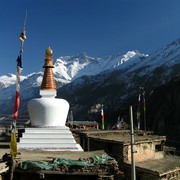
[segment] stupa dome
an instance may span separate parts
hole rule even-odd
[[[29,101],[28,106],[29,116],[30,114],[31,125],[37,127],[44,127],[65,126],[65,124],[67,116],[69,109],[69,104],[65,99],[61,99],[55,98],[56,94],[56,86],[54,77],[53,72],[53,67],[54,69],[52,56],[53,52],[51,48],[49,47],[45,52],[45,63],[43,67],[45,69],[41,86],[40,93],[41,98],[36,98]]]

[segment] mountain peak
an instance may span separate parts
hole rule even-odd
[[[81,56],[83,57],[87,57],[87,54],[85,52],[81,52],[80,55]]]
[[[87,59],[88,57],[86,53],[85,52],[81,52],[81,53],[74,56],[72,57],[74,58],[83,59]]]

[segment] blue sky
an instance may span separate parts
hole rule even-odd
[[[26,28],[27,30],[27,39],[24,44],[23,61],[23,70],[22,75],[26,75],[35,71],[43,71],[42,67],[44,63],[44,50],[50,46],[54,52],[53,57],[55,61],[59,56],[71,55],[76,55],[84,51],[90,56],[103,57],[118,52],[125,52],[129,50],[139,50],[140,52],[150,54],[174,40],[180,37],[180,0],[169,0],[5,0],[0,0],[0,7],[1,39],[0,43],[1,55],[1,62],[4,64],[0,66],[0,75],[11,73],[15,73],[16,61],[19,51],[20,46],[19,35],[22,30],[26,9],[28,13]]]

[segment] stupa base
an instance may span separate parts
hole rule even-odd
[[[16,145],[18,145],[18,150],[22,149],[33,150],[37,149],[37,150],[56,151],[83,151],[83,150],[80,145],[76,142],[71,132],[68,127],[64,126],[60,127],[42,128],[26,128],[24,133],[22,134],[22,138],[20,138],[20,142]]]

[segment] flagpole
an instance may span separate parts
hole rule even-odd
[[[143,105],[144,109],[143,107],[144,111],[144,130],[146,134],[146,109],[145,96],[145,90],[143,88]]]
[[[136,174],[135,163],[134,152],[135,154],[134,147],[134,143],[135,145],[134,139],[134,135],[133,120],[133,110],[131,105],[129,110],[130,114],[130,118],[131,130],[131,180],[136,180]]]
[[[14,122],[16,125],[16,121],[18,117],[18,112],[20,104],[20,77],[22,69],[22,58],[23,48],[24,42],[26,39],[26,29],[25,25],[26,26],[27,15],[27,11],[26,9],[26,14],[25,16],[23,28],[21,33],[19,37],[20,43],[20,50],[19,55],[17,59],[16,74],[16,94],[14,108]]]
[[[140,129],[140,113],[141,115],[140,110],[140,108],[141,96],[139,91],[138,99],[138,103],[137,116],[137,125],[139,131]]]
[[[24,52],[23,51],[23,48],[24,42],[26,39],[26,28],[27,14],[27,10],[26,8],[26,12],[24,21],[23,28],[22,32],[19,37],[21,45],[20,48],[20,53]]]
[[[18,112],[20,104],[20,77],[22,69],[22,58],[23,46],[24,42],[26,39],[26,28],[25,28],[27,16],[27,11],[26,9],[26,14],[24,22],[23,29],[19,37],[20,43],[20,51],[18,57],[16,61],[17,61],[16,72],[16,91],[14,105],[14,120],[12,124],[11,133],[10,149],[10,153],[12,158],[12,160],[16,157],[17,151],[16,133],[16,122],[18,118]]]

